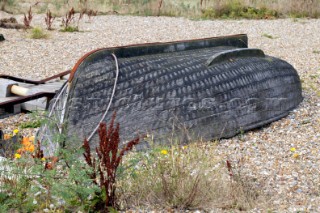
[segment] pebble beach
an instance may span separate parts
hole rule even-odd
[[[320,212],[320,83],[320,19],[289,19],[263,20],[190,20],[185,18],[165,17],[147,17],[107,15],[94,17],[90,20],[86,17],[79,22],[80,32],[66,33],[59,31],[62,18],[56,18],[53,25],[54,31],[45,31],[49,37],[45,39],[30,39],[30,31],[0,28],[0,34],[3,34],[6,40],[0,43],[0,74],[12,75],[18,77],[39,80],[62,72],[71,69],[84,54],[92,50],[99,48],[153,42],[163,42],[239,34],[248,34],[249,47],[262,49],[266,54],[283,59],[295,67],[302,81],[304,101],[286,117],[259,129],[247,132],[239,136],[219,141],[214,151],[220,156],[240,166],[244,175],[255,179],[268,199],[267,208],[278,212]],[[20,123],[28,120],[29,116],[25,114],[20,114],[0,120],[0,128],[9,133],[18,127]],[[37,14],[32,21],[32,26],[38,26],[45,29],[44,14]],[[21,132],[26,135],[34,134],[37,129],[26,129]],[[8,13],[0,12],[0,19],[11,17]],[[266,206],[250,210],[254,212],[264,211]],[[23,23],[23,15],[16,15],[17,21]]]

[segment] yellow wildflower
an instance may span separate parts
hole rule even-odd
[[[21,155],[17,153],[13,156],[17,159],[21,158]]]
[[[291,148],[290,149],[291,152],[295,152],[296,150],[297,149],[293,147]]]
[[[43,156],[43,158],[41,158],[41,161],[45,161],[46,160]]]
[[[166,150],[161,150],[161,154],[166,155],[168,154],[168,151]]]
[[[8,134],[4,134],[4,140],[7,140],[11,139],[12,135]]]
[[[295,159],[299,158],[300,155],[298,153],[294,153],[296,154],[293,154],[293,158],[297,158]]]
[[[13,131],[13,135],[17,135],[19,132],[19,130],[18,129],[14,129]]]

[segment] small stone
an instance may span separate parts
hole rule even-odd
[[[4,34],[0,34],[0,42],[5,40],[4,36],[2,35]]]

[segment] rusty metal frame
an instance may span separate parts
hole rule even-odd
[[[16,99],[3,102],[0,103],[0,107],[3,108],[18,104],[20,104],[29,101],[45,97],[48,98],[47,102],[49,102],[55,95],[55,93],[45,92],[40,92],[42,93],[38,93],[31,95],[21,97],[17,97]]]
[[[13,105],[20,104],[29,101],[45,97],[47,98],[47,104],[46,108],[48,108],[48,104],[50,100],[54,97],[55,93],[56,92],[42,92],[22,97],[17,96],[17,98],[12,100],[10,100],[3,102],[0,103],[0,108],[5,108],[9,107]],[[0,75],[0,78],[7,79],[22,83],[25,83],[37,85],[44,84],[49,81],[57,78],[61,78],[71,73],[71,70],[68,70],[63,72],[44,79],[37,81],[25,79],[8,75]]]
[[[49,81],[58,78],[62,78],[62,77],[67,75],[71,73],[71,70],[66,70],[68,71],[65,71],[56,75],[54,75],[50,77],[37,81],[21,78],[13,76],[7,75],[0,75],[0,79],[1,78],[7,79],[15,81],[22,83],[34,84],[35,85],[44,84]]]

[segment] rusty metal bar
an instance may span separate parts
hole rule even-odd
[[[54,97],[55,93],[47,92],[40,92],[42,93],[38,93],[26,96],[21,97],[17,97],[16,99],[3,102],[0,103],[0,108],[3,108],[17,104],[20,104],[29,101],[45,97],[47,97],[49,102],[53,97]]]
[[[56,75],[54,75],[50,77],[37,81],[26,79],[21,78],[8,75],[0,75],[0,79],[1,78],[7,79],[15,81],[22,83],[34,84],[36,85],[43,84],[51,80],[58,78],[60,78],[69,74],[70,74],[71,70],[66,70],[68,71],[65,71]]]

